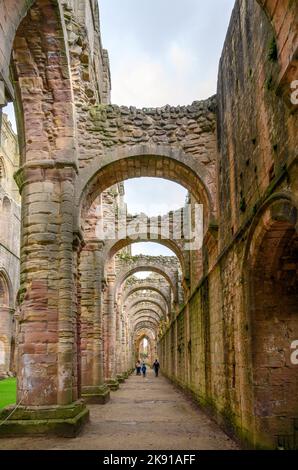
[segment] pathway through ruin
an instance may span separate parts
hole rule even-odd
[[[150,450],[158,449],[169,450],[220,450],[237,449],[237,445],[212,421],[180,392],[176,389],[163,377],[155,378],[153,372],[150,370],[147,378],[132,376],[122,385],[119,391],[111,393],[111,401],[105,406],[91,405],[90,422],[84,429],[80,436],[75,439],[63,439],[46,437],[34,438],[0,439],[0,449],[31,449],[84,450],[88,449],[101,450],[133,450],[137,449]]]

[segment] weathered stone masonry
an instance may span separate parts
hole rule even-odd
[[[223,423],[250,445],[291,448],[297,446],[297,401],[293,395],[293,389],[297,387],[297,370],[290,360],[291,342],[297,335],[297,257],[295,231],[297,224],[297,112],[290,102],[289,83],[286,97],[277,97],[286,75],[279,81],[286,67],[293,71],[297,48],[297,5],[293,3],[287,8],[279,2],[266,2],[271,9],[272,26],[256,2],[243,1],[236,3],[220,64],[217,99],[218,105],[218,133],[219,221],[218,244],[209,254],[208,269],[198,288],[160,343],[160,353],[168,375],[189,391]],[[173,342],[173,331],[175,347],[182,367],[173,372],[170,350]],[[292,52],[284,60],[289,44]],[[277,43],[276,57],[271,53]]]
[[[13,179],[13,174],[19,166],[18,155],[18,147],[17,138],[10,124],[6,115],[3,115],[0,142],[0,242],[0,356],[0,376],[4,376],[11,375],[15,370],[16,365],[14,360],[17,325],[17,294],[19,287],[20,255],[19,256],[20,234],[20,199],[17,186]]]
[[[1,429],[0,433],[53,432],[64,435],[74,435],[89,415],[82,396],[96,403],[108,400],[108,388],[117,389],[134,365],[140,342],[146,336],[154,353],[157,341],[163,372],[192,395],[247,446],[258,448],[297,448],[297,368],[290,360],[290,342],[298,338],[297,309],[297,218],[298,196],[297,159],[297,106],[291,102],[291,82],[297,78],[298,34],[297,30],[298,4],[290,0],[237,0],[235,6],[220,63],[217,96],[188,106],[138,110],[110,104],[110,81],[107,52],[101,46],[97,1],[36,0],[0,3],[0,73],[5,83],[8,100],[15,99],[18,114],[21,166],[17,178],[22,198],[21,275],[17,370],[19,407]],[[108,218],[116,203],[106,191],[126,179],[141,176],[154,176],[179,182],[189,190],[192,201],[204,204],[204,243],[201,252],[190,253],[189,260],[181,249],[174,271],[142,259],[135,269],[151,267],[155,274],[143,282],[128,275],[135,272],[130,264],[128,243],[118,247],[129,257],[126,263],[120,251],[96,238],[92,228],[99,208]],[[133,306],[132,299],[145,299],[143,308]],[[12,412],[5,409],[2,418]]]

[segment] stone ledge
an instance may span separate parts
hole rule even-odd
[[[117,374],[117,376],[116,376],[118,381],[120,384],[125,382],[126,378],[124,373],[122,374]]]
[[[39,407],[19,407],[7,421],[3,421],[12,413],[14,407],[6,407],[0,414],[0,437],[9,437],[31,435],[55,435],[61,437],[71,438],[76,437],[81,430],[83,426],[89,419],[89,411],[86,407],[84,401],[81,400],[71,405],[67,406]]]
[[[119,388],[119,381],[116,379],[108,379],[107,381],[106,379],[106,384],[112,392],[113,391],[117,391]]]
[[[110,399],[110,388],[106,385],[102,385],[104,386],[92,387],[83,387],[82,393],[82,397],[86,403],[91,404],[106,404]]]

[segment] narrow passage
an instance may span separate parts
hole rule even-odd
[[[112,392],[110,402],[104,406],[96,405],[90,405],[90,423],[86,425],[81,434],[76,439],[66,439],[51,437],[7,439],[0,439],[0,449],[35,449],[84,450],[88,449],[101,450],[133,450],[137,449],[150,450],[159,449],[168,450],[219,450],[238,449],[237,445],[206,415],[163,377],[155,378],[154,373],[150,370],[146,378],[133,375],[125,382],[117,392]]]

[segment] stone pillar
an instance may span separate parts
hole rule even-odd
[[[185,383],[191,383],[191,359],[192,349],[191,334],[190,319],[189,308],[189,304],[187,304],[185,308],[184,314],[185,328],[185,369],[184,367],[185,378],[184,376]]]
[[[107,278],[107,289],[105,323],[105,362],[106,360],[105,369],[105,375],[106,383],[112,391],[118,390],[119,386],[119,382],[116,376],[116,327],[117,325],[116,320],[115,297],[115,274],[109,274]]]
[[[6,434],[43,433],[54,433],[69,436],[74,436],[88,416],[88,412],[83,401],[79,400],[77,359],[77,329],[75,271],[76,252],[74,252],[73,216],[74,186],[76,175],[76,169],[73,164],[60,164],[56,166],[54,162],[28,164],[19,171],[17,177],[22,195],[21,260],[21,286],[19,294],[20,308],[19,316],[17,398],[18,407],[9,419],[0,428],[0,433]],[[11,414],[12,409],[8,408],[0,415],[0,421]]]
[[[126,377],[125,376],[124,372],[125,372],[123,365],[123,352],[124,354],[122,338],[123,332],[123,316],[121,310],[120,312],[118,306],[116,309],[116,377],[120,384],[124,382]]]
[[[80,308],[81,318],[81,356],[82,378],[82,395],[86,402],[104,404],[109,400],[110,395],[108,387],[104,382],[103,359],[103,330],[102,291],[103,281],[102,268],[103,264],[102,255],[102,251],[103,243],[97,240],[89,240],[81,253],[80,262],[80,270],[81,304]]]

